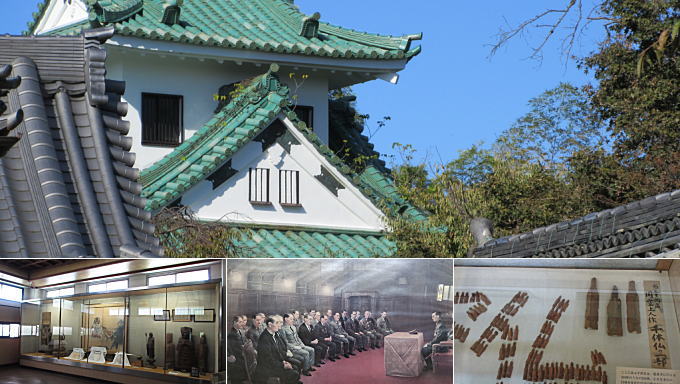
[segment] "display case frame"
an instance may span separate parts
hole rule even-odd
[[[66,372],[79,371],[79,375],[101,378],[104,371],[108,377],[128,383],[131,376],[168,383],[204,384],[218,381],[221,365],[219,361],[224,328],[221,321],[194,323],[191,315],[190,322],[173,324],[171,317],[164,321],[156,321],[157,316],[164,317],[180,305],[199,314],[204,314],[204,310],[213,310],[217,316],[222,314],[214,308],[220,308],[224,293],[222,279],[213,279],[205,281],[128,288],[101,293],[83,293],[55,298],[38,298],[25,300],[22,304],[22,326],[38,326],[64,336],[57,337],[55,349],[60,353],[33,352],[36,342],[32,341],[33,348],[21,348],[21,365]],[[168,347],[166,335],[172,334],[173,362],[175,358],[175,345],[179,343],[181,337],[178,330],[187,326],[195,331],[183,342],[184,360],[192,359],[190,363],[183,363],[186,368],[181,372],[177,366],[167,366]],[[105,337],[107,341],[118,341],[113,356],[121,365],[111,363],[111,351],[107,349],[105,363],[89,360],[93,353],[92,347],[101,344],[90,342],[94,335]],[[155,332],[155,359],[151,364],[160,363],[160,367],[143,366],[150,361],[147,351],[140,351],[146,344],[148,333],[138,328],[151,329]],[[145,298],[154,295],[164,296],[162,305],[152,305],[161,313],[151,312],[152,308],[140,308]],[[53,307],[59,314],[51,315],[52,324],[43,324],[43,315],[47,306]],[[73,355],[74,348],[81,348],[86,354],[84,361],[68,357]],[[107,312],[110,317],[108,325],[95,325],[93,318],[103,317]],[[80,321],[67,320],[68,316],[75,318],[70,312],[80,312]],[[43,336],[44,332],[39,332],[37,345]],[[201,335],[205,335],[205,345],[201,344]],[[70,302],[69,309],[65,308],[64,302]],[[111,321],[120,321],[112,328]],[[97,304],[99,309],[93,310],[92,304]],[[108,306],[104,305],[107,301],[114,304]],[[21,336],[30,338],[36,335]],[[55,301],[61,302],[55,307]]]
[[[455,308],[455,367],[456,382],[462,384],[493,380],[513,383],[565,381],[560,378],[542,377],[546,372],[553,376],[562,363],[573,364],[589,374],[591,367],[607,374],[610,383],[616,382],[617,368],[626,367],[648,369],[677,370],[680,366],[680,324],[674,302],[678,300],[675,280],[668,271],[660,269],[633,269],[634,263],[603,264],[601,268],[562,268],[485,265],[481,261],[479,266],[456,266],[454,270]],[[655,345],[651,336],[654,325],[648,323],[648,301],[654,294],[662,311],[655,324],[663,324],[666,347],[671,352],[665,366],[656,366],[654,355]],[[589,327],[588,303],[595,307],[595,328]],[[514,299],[520,293],[526,293],[527,301]],[[599,301],[590,299],[595,291]],[[507,318],[509,335],[504,332]],[[594,277],[596,290],[592,289],[591,282]],[[631,269],[615,268],[619,264]],[[606,382],[606,378],[594,381]]]

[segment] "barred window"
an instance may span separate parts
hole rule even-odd
[[[270,170],[265,168],[250,168],[249,173],[249,200],[251,204],[267,205],[271,204],[269,196],[269,186]]]
[[[150,93],[142,93],[142,145],[157,146],[175,147],[182,143],[184,139],[183,120],[183,97],[181,96]]]
[[[299,171],[289,170],[279,170],[279,201],[282,206],[300,206],[299,191]]]

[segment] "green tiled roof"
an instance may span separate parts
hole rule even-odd
[[[180,197],[183,192],[189,189],[212,173],[223,164],[239,149],[270,124],[278,113],[288,104],[288,87],[280,82],[275,74],[279,67],[274,64],[268,73],[258,77],[192,136],[165,157],[143,171],[140,179],[144,187],[142,196],[147,198],[147,209],[154,210],[163,207]]]
[[[400,210],[414,220],[425,220],[426,216],[400,197],[384,165],[379,168],[380,162],[369,164],[359,171],[351,167],[336,154],[334,150],[325,145],[296,115],[289,107],[288,87],[280,82],[276,74],[278,67],[275,63],[267,73],[256,78],[197,132],[168,155],[150,167],[142,171],[140,179],[144,187],[142,196],[147,198],[147,210],[157,210],[175,201],[186,191],[211,174],[229,160],[238,150],[271,124],[279,113],[284,113],[327,160],[370,200],[377,206]]]
[[[381,257],[392,257],[396,255],[397,251],[396,245],[383,234],[369,233],[345,233],[336,231],[330,232],[307,229],[302,230],[288,229],[252,229],[248,238],[235,244],[248,250],[247,257],[262,258],[316,258],[333,257],[356,258]]]
[[[398,36],[386,36],[347,29],[318,21],[319,15],[307,16],[301,13],[290,0],[190,0],[183,2],[179,0],[87,0],[90,16],[88,21],[56,30],[50,34],[67,34],[78,33],[83,27],[113,25],[118,35],[199,45],[282,53],[352,59],[410,59],[421,52],[421,46],[411,48],[411,41],[422,39],[422,34]],[[38,13],[34,14],[34,19],[29,25],[28,33],[33,33],[46,8],[42,2]],[[179,10],[179,23],[173,23],[174,17],[169,16],[172,9]]]

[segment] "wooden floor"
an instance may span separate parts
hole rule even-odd
[[[83,378],[70,375],[35,369],[17,366],[0,366],[2,384],[105,384],[109,384],[109,382],[98,380]]]

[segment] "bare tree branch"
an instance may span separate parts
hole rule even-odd
[[[549,42],[556,39],[560,39],[562,52],[566,62],[573,58],[573,54],[577,39],[593,21],[616,21],[610,18],[594,15],[600,8],[600,1],[596,1],[592,8],[585,14],[583,0],[569,0],[562,9],[547,9],[513,27],[506,29],[501,29],[497,36],[497,41],[492,45],[488,58],[493,57],[498,51],[502,47],[518,36],[522,36],[532,28],[548,29],[539,43],[531,48],[531,53],[528,58],[541,61],[544,50]],[[566,36],[557,32],[567,30]]]

